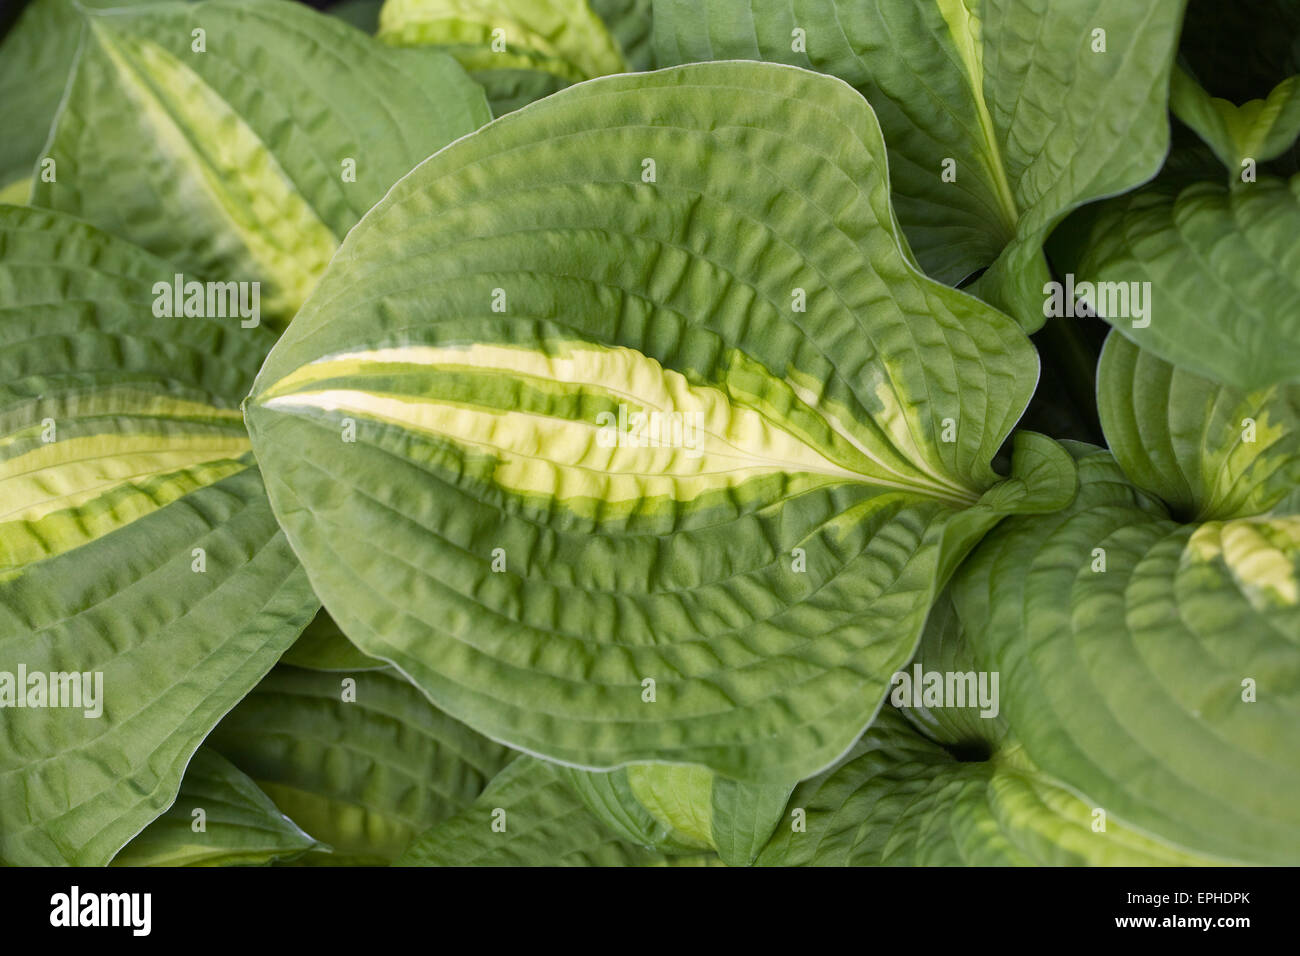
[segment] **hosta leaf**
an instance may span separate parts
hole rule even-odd
[[[57,181],[36,183],[32,203],[76,214],[136,242],[174,262],[186,276],[200,280],[261,282],[260,311],[274,323],[286,322],[316,282],[343,236],[398,177],[438,148],[479,126],[489,116],[481,93],[452,59],[430,51],[395,51],[334,19],[280,0],[213,0],[202,3],[158,3],[127,10],[86,11],[84,39],[47,154],[56,162]]]
[[[281,813],[271,800],[244,774],[210,748],[200,746],[186,771],[176,802],[123,849],[112,861],[117,866],[210,866],[262,864],[292,858],[322,845]]]
[[[688,854],[697,852],[705,842],[689,839],[677,833],[671,825],[656,817],[640,802],[632,791],[626,768],[605,772],[593,772],[560,766],[558,776],[581,802],[617,839],[635,846],[653,849],[669,854]]]
[[[521,756],[501,772],[473,805],[416,838],[396,861],[398,866],[613,866],[708,865],[719,862],[715,856],[704,854],[670,857],[644,847],[620,841],[619,835],[598,820],[566,782],[564,769],[531,756]]]
[[[974,299],[924,278],[911,264],[889,206],[881,136],[866,102],[840,81],[787,67],[732,62],[594,80],[499,120],[420,165],[350,235],[327,277],[266,364],[245,411],[261,463],[274,475],[272,500],[327,607],[362,651],[394,662],[451,715],[520,749],[592,769],[645,760],[701,764],[737,780],[778,783],[805,777],[840,755],[870,720],[892,672],[910,658],[930,603],[965,550],[1004,513],[1061,508],[1074,490],[1069,458],[1044,438],[1018,438],[1014,480],[1001,482],[988,464],[1024,407],[1036,377],[1036,355],[1015,322]],[[617,423],[649,409],[661,413],[657,447]],[[643,182],[644,158],[657,162],[657,182]]]
[[[759,858],[759,865],[799,866],[921,866],[1088,865],[1144,866],[1205,865],[1212,861],[1170,848],[1129,828],[1110,823],[1103,832],[1094,828],[1093,806],[1034,768],[1013,744],[986,761],[962,762],[909,727],[896,712],[887,707],[842,764],[799,785],[792,796],[785,822]]]
[[[60,100],[64,93],[80,41],[83,20],[78,8],[125,7],[151,0],[33,0],[23,11],[0,46],[0,150],[0,203],[26,204],[30,191],[33,169],[49,139],[50,131]]]
[[[784,806],[790,795],[791,786],[778,784],[756,785],[716,778],[713,787],[712,816],[712,844],[722,861],[730,866],[749,865],[755,861],[782,818]]]
[[[564,768],[565,779],[596,817],[627,842],[673,854],[716,851],[726,865],[739,866],[751,865],[781,817],[792,785],[744,783],[720,777],[703,767],[659,764],[636,764],[610,772],[591,772]]]
[[[1249,517],[1273,511],[1282,514],[1300,514],[1300,386],[1276,386],[1249,393],[1216,383],[1169,364],[1113,333],[1104,348],[1098,383],[1099,410],[1111,450],[1129,478],[1140,487],[1162,498],[1180,519],[1195,522]]]
[[[405,0],[386,0],[381,13],[379,37],[389,44],[404,47],[433,47],[450,53],[484,87],[498,117],[570,84],[597,77],[627,71],[630,67],[622,43],[627,43],[643,67],[648,66],[647,47],[651,7],[645,0]]]
[[[1106,453],[1079,451],[1081,489],[1074,505],[1057,515],[1004,522],[973,554],[953,581],[954,602],[982,668],[1001,672],[1002,710],[1031,762],[1116,820],[1186,851],[1229,861],[1283,864],[1300,862],[1300,807],[1294,798],[1300,779],[1300,520],[1293,513],[1210,515],[1201,524],[1177,524],[1128,483]],[[1132,405],[1128,415],[1151,423],[1168,415],[1178,473],[1197,475],[1200,463],[1187,458],[1187,424],[1199,411],[1222,423],[1213,407],[1166,405],[1167,398],[1190,398],[1111,364],[1133,347],[1113,334],[1103,358],[1099,383],[1108,435],[1120,404]],[[1267,474],[1296,464],[1279,458],[1252,466],[1248,456],[1230,456],[1223,466],[1233,474],[1215,492],[1215,501],[1260,502],[1259,494],[1231,489],[1234,479],[1267,484]],[[1295,413],[1295,399],[1275,397],[1259,418],[1274,424]],[[1231,445],[1238,435],[1207,435],[1209,441]],[[1150,455],[1166,469],[1165,450],[1156,445]]]
[[[623,55],[627,70],[632,71],[645,71],[654,67],[653,0],[588,0],[591,8],[601,19],[614,37]]]
[[[1040,249],[1049,232],[1070,210],[1090,200],[1128,190],[1157,173],[1168,144],[1167,102],[1169,73],[1184,5],[1182,0],[949,0],[655,0],[657,61],[662,65],[702,60],[744,58],[790,63],[840,76],[864,94],[878,113],[888,146],[897,213],[921,265],[934,277],[953,284],[988,266],[979,293],[1033,330],[1042,325],[1042,285],[1050,278]],[[1105,30],[1105,52],[1094,52],[1098,30]],[[947,162],[956,181],[941,178]]]
[[[416,835],[469,804],[514,754],[435,710],[415,687],[391,671],[358,672],[346,675],[281,666],[272,671],[216,728],[208,743],[251,777],[287,816],[334,849],[331,856],[318,862],[371,865],[388,863]]]
[[[1300,229],[1300,175],[1287,182],[1270,176],[1230,189],[1215,183],[1197,183],[1176,192],[1173,184],[1161,184],[1109,201],[1102,206],[1076,259],[1061,264],[1075,273],[1075,282],[1107,283],[1131,299],[1136,288],[1148,305],[1144,317],[1102,316],[1126,337],[1165,360],[1236,387],[1249,390],[1300,380],[1300,247],[1294,240]]]
[[[994,675],[981,673],[948,592],[944,592],[931,609],[914,661],[900,671],[908,680],[899,679],[890,694],[891,703],[926,736],[952,751],[977,756],[984,756],[1001,746],[1008,736],[1008,728],[1000,707],[1001,699],[1000,674],[993,685]],[[928,673],[974,675],[974,681],[960,685],[965,698],[959,706],[956,702],[927,706],[915,689],[924,686],[924,677]],[[979,704],[979,677],[984,675],[986,695],[991,706],[985,707]]]
[[[272,515],[240,421],[239,405],[270,342],[269,333],[227,320],[154,318],[152,284],[172,274],[173,266],[62,214],[0,206],[0,630],[0,856],[11,864],[55,863],[102,864],[172,802],[192,753],[217,720],[265,674],[320,607]],[[73,671],[102,677],[101,716],[87,718],[83,709],[13,709],[19,667],[31,674]]]
[[[1172,80],[1170,106],[1175,115],[1195,131],[1213,150],[1235,180],[1245,161],[1263,162],[1277,157],[1294,144],[1300,133],[1300,76],[1292,76],[1282,81],[1263,99],[1253,99],[1239,106],[1227,100],[1210,96],[1184,69],[1175,69]]]
[[[360,651],[346,636],[327,612],[322,609],[282,657],[280,662],[298,667],[317,670],[350,672],[361,670],[379,670],[388,666],[387,662],[369,656]]]

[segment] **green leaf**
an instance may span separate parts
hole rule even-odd
[[[1174,850],[1133,830],[1110,822],[1101,833],[1094,828],[1093,806],[1034,768],[1013,744],[986,761],[960,762],[938,745],[924,739],[895,712],[887,707],[842,764],[799,785],[790,800],[786,821],[759,858],[759,865],[794,866],[943,866],[1073,865],[1138,866],[1207,865],[1215,861]]]
[[[1169,362],[1244,390],[1300,381],[1300,247],[1294,241],[1300,230],[1300,177],[1285,181],[1270,177],[1232,189],[1213,183],[1197,183],[1176,192],[1174,183],[1164,183],[1103,203],[1076,257],[1059,263],[1081,283],[1108,283],[1104,303],[1100,286],[1093,299],[1094,309],[1127,338]],[[1124,298],[1132,302],[1136,291],[1146,304],[1144,316],[1123,307]]]
[[[356,648],[326,611],[322,609],[293,644],[280,659],[282,663],[297,667],[316,670],[350,672],[382,669],[388,666],[387,662],[368,656]]]
[[[1128,477],[1138,486],[1160,497],[1182,521],[1197,522],[1243,518],[1267,513],[1300,514],[1300,386],[1277,386],[1250,392],[1224,386],[1167,363],[1112,332],[1103,351],[1098,380],[1099,409],[1111,450]]]
[[[897,213],[921,265],[933,276],[952,285],[987,267],[977,293],[1033,330],[1043,325],[1042,286],[1050,277],[1041,250],[1048,233],[1069,211],[1089,201],[1128,190],[1156,174],[1168,146],[1167,100],[1170,69],[1183,11],[1183,0],[1136,4],[1125,0],[655,0],[655,32],[660,65],[715,59],[761,59],[807,67],[844,78],[868,99],[879,117],[888,146]],[[1094,52],[1097,29],[1105,30],[1105,52]],[[947,161],[955,162],[955,182],[941,178]]]
[[[211,318],[155,318],[151,286],[174,267],[76,220],[41,210],[0,207],[0,567],[0,810],[0,857],[12,864],[103,864],[173,801],[189,758],[217,720],[265,674],[320,607],[273,517],[242,426],[239,405],[271,341],[267,332]],[[8,709],[33,688],[18,678],[21,667],[30,675],[75,671],[100,691],[92,708]]]
[[[712,797],[712,843],[722,861],[731,867],[753,864],[782,818],[785,804],[790,795],[791,786],[778,784],[758,785],[747,784],[722,778],[714,778]]]
[[[325,280],[266,363],[245,412],[278,512],[328,609],[363,652],[397,663],[443,709],[489,736],[550,759],[596,769],[643,761],[701,764],[740,781],[779,783],[804,777],[839,757],[870,720],[894,671],[911,657],[929,606],[960,557],[1005,513],[1056,508],[1070,498],[1073,466],[1047,439],[1018,438],[1016,478],[1002,483],[988,464],[1027,403],[1038,365],[1031,344],[1013,321],[971,297],[924,278],[909,261],[889,205],[881,136],[866,102],[840,81],[787,67],[731,62],[593,80],[510,115],[446,149],[406,177],[349,237]],[[635,438],[630,415],[659,411],[658,447]],[[642,181],[643,157],[657,160],[657,182]]]
[[[470,807],[419,836],[394,863],[400,866],[609,866],[710,865],[719,862],[714,856],[668,857],[643,847],[621,842],[615,833],[599,821],[566,782],[564,769],[531,756],[522,756],[505,768]]]
[[[628,43],[644,67],[648,65],[645,50],[649,28],[649,4],[643,0],[604,0],[598,3],[585,0],[386,0],[381,12],[379,38],[399,47],[432,47],[451,53],[484,89],[498,117],[571,84],[596,77],[625,72],[630,66],[619,41]],[[608,15],[613,23],[603,21],[597,10]]]
[[[1204,474],[1189,425],[1198,414],[1208,416],[1201,438],[1210,447],[1234,447],[1241,432],[1214,433],[1227,425],[1218,411],[1255,403],[1265,446],[1254,462],[1250,453],[1218,457],[1226,473],[1209,488],[1185,491],[1186,508],[1196,509],[1200,524],[1178,524],[1122,474],[1107,452],[1078,449],[1081,487],[1075,502],[1066,512],[1033,520],[1010,518],[987,537],[953,580],[954,603],[981,667],[1001,673],[1002,710],[1031,762],[1116,820],[1173,847],[1224,861],[1279,864],[1300,862],[1300,806],[1294,799],[1300,780],[1300,519],[1293,510],[1247,513],[1277,499],[1273,476],[1296,473],[1294,438],[1285,454],[1267,429],[1295,416],[1296,392],[1253,403],[1226,393],[1202,406],[1207,391],[1181,386],[1187,374],[1151,375],[1150,361],[1132,362],[1133,346],[1113,334],[1102,358],[1099,387],[1108,436],[1121,416],[1142,422],[1149,461],[1122,432],[1113,439],[1121,462],[1141,465],[1134,477],[1165,492],[1168,482]]]
[[[946,590],[931,609],[919,648],[913,661],[896,676],[890,700],[903,716],[926,736],[952,751],[977,756],[986,756],[1000,747],[1008,739],[1008,726],[1000,708],[1000,675],[997,684],[992,684],[992,674],[985,679],[992,706],[985,708],[979,705],[979,668],[949,594]],[[917,687],[923,687],[926,673],[974,675],[975,682],[959,684],[965,696],[968,688],[976,692],[959,703],[944,703],[937,705],[915,705]]]
[[[68,81],[80,40],[83,20],[78,8],[124,7],[150,0],[55,0],[34,0],[25,7],[0,46],[0,164],[0,203],[25,204],[30,192],[33,169],[49,139],[51,126]]]
[[[416,687],[390,671],[361,672],[345,675],[281,666],[272,671],[215,729],[208,743],[251,777],[284,813],[334,849],[331,856],[316,862],[380,866],[390,861],[420,832],[471,803],[514,754],[434,709]]]
[[[1176,68],[1172,80],[1170,106],[1175,116],[1190,127],[1214,150],[1215,154],[1236,181],[1245,162],[1261,163],[1275,158],[1294,145],[1300,133],[1300,76],[1292,76],[1282,81],[1263,99],[1253,99],[1239,106],[1229,101],[1211,96],[1184,69]]]
[[[589,772],[566,768],[562,771],[568,785],[597,817],[624,841],[674,855],[716,851],[724,863],[733,866],[750,866],[770,836],[781,816],[793,785],[745,783],[722,778],[703,767],[686,765],[635,764],[612,772]]]
[[[625,843],[674,855],[699,852],[700,843],[677,833],[672,825],[655,816],[637,798],[628,779],[628,767],[606,772],[591,772],[560,766],[558,776],[589,811],[611,831],[614,836]]]
[[[590,7],[601,19],[614,37],[624,57],[627,71],[649,71],[655,66],[653,24],[653,0],[589,0]]]
[[[254,865],[292,858],[323,846],[281,813],[272,801],[244,774],[209,747],[199,747],[186,771],[176,802],[124,848],[113,860],[115,866],[209,866]],[[195,831],[201,819],[203,829]]]
[[[317,281],[343,236],[401,175],[438,148],[484,123],[489,115],[481,93],[452,59],[430,51],[395,51],[339,21],[293,3],[252,0],[213,0],[201,3],[161,3],[125,10],[85,11],[84,39],[47,154],[55,163],[57,181],[36,183],[33,204],[73,213],[167,258],[191,279],[260,282],[261,311],[276,325],[286,323]]]

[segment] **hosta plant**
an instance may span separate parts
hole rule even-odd
[[[33,0],[0,50],[0,689],[0,862],[9,864],[514,866],[1185,865],[1300,864],[1300,186],[1300,8],[1273,0],[1261,19],[1203,0],[355,0],[321,13],[287,0]]]

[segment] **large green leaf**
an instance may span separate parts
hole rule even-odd
[[[171,276],[174,267],[85,224],[45,211],[0,206],[0,646],[0,847],[0,857],[12,864],[53,863],[102,864],[173,801],[189,758],[216,721],[266,673],[319,607],[271,512],[238,410],[271,339],[264,329],[241,329],[237,320],[155,318],[152,285]],[[29,673],[74,672],[102,676],[101,716],[85,717],[82,709],[9,709],[29,688],[13,685],[21,667]]]
[[[253,865],[294,858],[310,850],[321,848],[321,844],[283,815],[253,781],[209,747],[200,747],[187,768],[176,802],[124,848],[113,860],[114,866],[200,866]]]
[[[993,532],[965,564],[953,582],[954,602],[981,666],[1002,673],[1002,711],[1032,762],[1117,820],[1176,847],[1224,860],[1280,864],[1300,863],[1300,748],[1300,518],[1296,511],[1296,388],[1244,396],[1171,370],[1112,333],[1102,359],[1099,381],[1103,420],[1119,460],[1133,479],[1169,497],[1179,516],[1199,523],[1179,524],[1125,478],[1107,453],[1079,451],[1081,491],[1067,512],[1031,520],[1010,519]],[[1255,418],[1257,432],[1248,433],[1237,414]]]
[[[801,784],[792,795],[784,824],[759,858],[759,865],[799,866],[947,866],[1070,865],[1143,866],[1206,865],[1214,861],[1179,851],[1112,821],[1102,830],[1095,826],[1094,806],[1029,765],[1018,745],[1006,746],[987,761],[962,762],[912,729],[888,707],[841,765]]]
[[[281,666],[272,671],[215,729],[208,743],[251,777],[286,815],[333,848],[333,854],[317,862],[370,865],[388,863],[420,832],[471,803],[514,754],[435,710],[414,686],[389,670],[338,674]]]
[[[709,865],[719,863],[718,858],[709,854],[669,857],[648,848],[619,840],[620,835],[603,824],[568,785],[563,768],[530,756],[522,756],[503,770],[473,805],[417,837],[396,861],[399,866],[612,866]]]
[[[403,47],[431,47],[449,52],[484,87],[496,115],[503,115],[575,82],[634,69],[643,69],[649,66],[650,0],[401,0],[386,0],[381,13],[379,35],[387,43]]]
[[[971,297],[925,278],[911,263],[889,205],[881,134],[865,101],[840,81],[789,67],[731,62],[589,81],[499,120],[420,165],[352,232],[323,283],[266,363],[245,412],[279,515],[332,615],[364,652],[393,661],[450,714],[515,747],[592,769],[645,760],[702,764],[740,781],[781,783],[807,776],[839,756],[868,723],[894,670],[910,658],[931,602],[960,557],[1004,513],[1061,508],[1074,490],[1070,458],[1042,437],[1018,438],[1015,479],[1001,482],[988,464],[1026,404],[1038,370],[1031,344],[1013,321]],[[659,446],[642,446],[616,419],[653,410],[663,414]],[[657,162],[657,182],[643,182],[644,157]]]
[[[32,203],[76,214],[166,257],[191,279],[261,282],[261,311],[273,323],[287,322],[319,277],[343,236],[403,173],[446,143],[474,129],[489,117],[483,95],[451,58],[432,51],[395,51],[335,19],[281,0],[212,0],[202,3],[157,3],[124,10],[84,11],[83,41],[47,154],[56,163],[56,181],[36,183]]]
[[[1249,390],[1300,380],[1300,246],[1294,240],[1300,232],[1300,174],[1288,181],[1266,176],[1233,189],[1216,183],[1197,183],[1178,190],[1176,183],[1161,183],[1102,204],[1084,241],[1060,265],[1074,274],[1076,283],[1110,283],[1109,289],[1132,296],[1139,290],[1148,308],[1145,316],[1124,317],[1131,309],[1101,315],[1126,337],[1168,361],[1236,387]],[[1096,295],[1093,303],[1100,313],[1112,312]]]
[[[673,854],[716,851],[724,863],[733,866],[751,865],[781,817],[792,785],[743,783],[723,778],[698,765],[636,764],[612,772],[563,771],[571,788],[600,820],[627,842]]]
[[[986,267],[978,292],[1032,330],[1043,324],[1043,285],[1050,277],[1040,249],[1049,232],[1070,210],[1090,200],[1128,190],[1157,173],[1168,144],[1168,79],[1185,0],[873,0],[655,0],[655,32],[659,65],[717,59],[762,59],[812,68],[844,78],[871,101],[884,130],[898,215],[922,266],[934,277],[953,284]],[[1094,52],[1096,30],[1105,30],[1105,52]],[[955,162],[955,182],[941,178],[947,161]]]

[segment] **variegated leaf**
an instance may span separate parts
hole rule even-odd
[[[393,50],[335,19],[281,0],[209,0],[195,4],[171,2],[84,13],[83,41],[47,152],[57,176],[34,185],[33,204],[73,213],[162,255],[190,279],[260,282],[260,310],[276,328],[288,321],[319,278],[343,236],[401,175],[441,146],[474,129],[489,117],[482,93],[451,58],[433,51]]]
[[[102,864],[171,803],[193,752],[218,719],[266,673],[320,607],[273,517],[238,409],[272,337],[264,329],[241,329],[238,320],[155,316],[154,284],[170,279],[175,267],[70,217],[41,210],[0,207],[0,708],[0,859],[13,864],[53,863]],[[55,709],[52,682],[40,709],[20,706],[33,700],[32,674],[78,674],[96,702]]]
[[[592,80],[497,121],[419,166],[351,233],[322,284],[266,363],[245,411],[277,512],[332,615],[363,652],[397,663],[447,713],[512,746],[592,769],[645,760],[703,764],[739,781],[782,783],[809,775],[839,756],[873,717],[891,673],[911,657],[929,606],[962,554],[1007,512],[1058,509],[1073,494],[1073,465],[1050,441],[1026,434],[1017,441],[1016,478],[1002,482],[989,465],[1031,395],[1038,363],[1026,336],[1010,318],[917,272],[889,205],[883,141],[869,106],[845,83],[795,68],[735,62]]]

